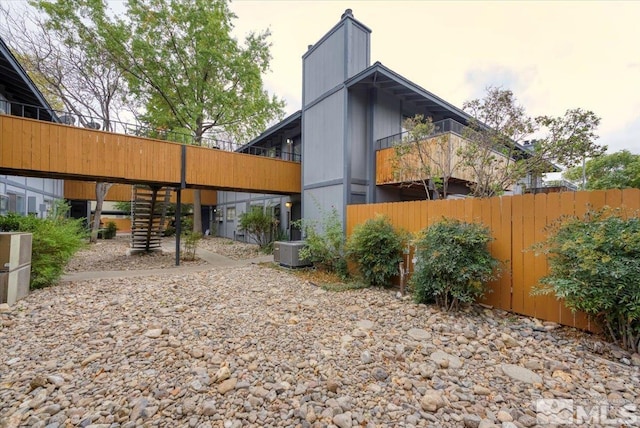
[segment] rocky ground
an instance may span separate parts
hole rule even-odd
[[[441,313],[436,308],[412,303],[385,289],[364,289],[338,293],[325,291],[282,270],[256,265],[212,269],[196,273],[74,282],[36,291],[12,307],[0,306],[0,427],[28,426],[33,427],[235,427],[248,426],[317,427],[386,426],[527,427],[544,422],[544,414],[535,412],[537,399],[573,399],[573,408],[590,411],[576,414],[591,426],[611,426],[605,422],[639,424],[630,409],[640,403],[639,359],[614,350],[601,355],[593,352],[595,337],[476,306],[460,314]]]
[[[175,252],[167,249],[176,247],[174,238],[166,238],[162,246],[168,250],[160,252],[144,253],[129,255],[130,235],[118,235],[115,239],[105,240],[100,240],[96,243],[77,253],[67,266],[66,272],[102,271],[135,270],[170,268],[175,267]],[[204,264],[202,260],[198,259],[193,261],[181,261],[186,266]]]
[[[261,255],[258,245],[234,241],[229,239],[217,237],[205,237],[198,243],[198,247],[215,253],[220,254],[235,260],[244,260],[253,258]]]

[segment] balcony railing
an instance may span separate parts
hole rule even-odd
[[[427,137],[431,137],[450,132],[463,136],[463,132],[466,126],[452,119],[446,119],[432,123],[434,126],[434,131]],[[408,134],[405,130],[404,132],[396,134],[377,140],[376,145],[376,150],[385,149],[401,143]]]
[[[152,127],[139,123],[133,123],[110,119],[106,120],[93,116],[53,109],[48,109],[37,106],[12,102],[3,100],[0,106],[0,114],[10,114],[16,116],[58,123],[63,125],[76,126],[97,130],[102,130],[113,133],[149,138],[228,151],[237,151],[243,145],[209,136],[203,136],[198,143],[195,136],[187,133]],[[250,147],[240,151],[243,153],[300,162],[301,158],[300,154],[260,147]]]

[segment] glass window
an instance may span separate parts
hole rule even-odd
[[[10,110],[9,107],[10,105],[6,98],[1,94],[0,95],[0,114],[10,114]]]
[[[16,195],[16,212],[23,215],[26,213],[25,206],[25,197],[21,195]]]
[[[8,213],[9,209],[9,197],[4,195],[0,195],[0,215],[5,215]]]
[[[236,214],[236,208],[234,207],[228,207],[226,210],[226,219],[227,221],[231,221],[235,220]]]

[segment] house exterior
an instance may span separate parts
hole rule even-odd
[[[352,11],[347,9],[338,23],[302,55],[303,76],[301,109],[241,148],[243,152],[283,157],[301,154],[302,168],[302,195],[289,198],[275,195],[255,195],[219,191],[216,222],[218,235],[238,239],[238,216],[254,205],[276,208],[281,222],[287,229],[288,219],[320,220],[325,212],[335,208],[344,220],[346,205],[424,199],[426,195],[423,186],[408,186],[412,180],[399,180],[389,173],[389,155],[394,143],[402,139],[404,120],[417,114],[432,118],[439,135],[447,136],[456,144],[463,143],[462,130],[469,122],[470,116],[460,109],[414,83],[378,62],[371,64],[371,30],[353,17]],[[470,178],[462,174],[453,175],[449,183],[449,194],[468,194]],[[299,230],[290,232],[292,240],[300,238]]]
[[[6,45],[0,37],[0,114],[9,114],[49,121],[59,121],[49,104]],[[24,177],[5,175],[0,175],[0,216],[9,212],[14,212],[24,215],[29,214],[44,217],[51,208],[54,201],[63,198],[64,188],[63,180],[48,178]]]

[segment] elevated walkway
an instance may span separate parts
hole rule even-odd
[[[186,145],[130,135],[125,135],[14,116],[0,115],[0,174],[116,183],[205,189],[277,194],[295,194],[301,192],[301,168],[299,163],[266,157]]]

